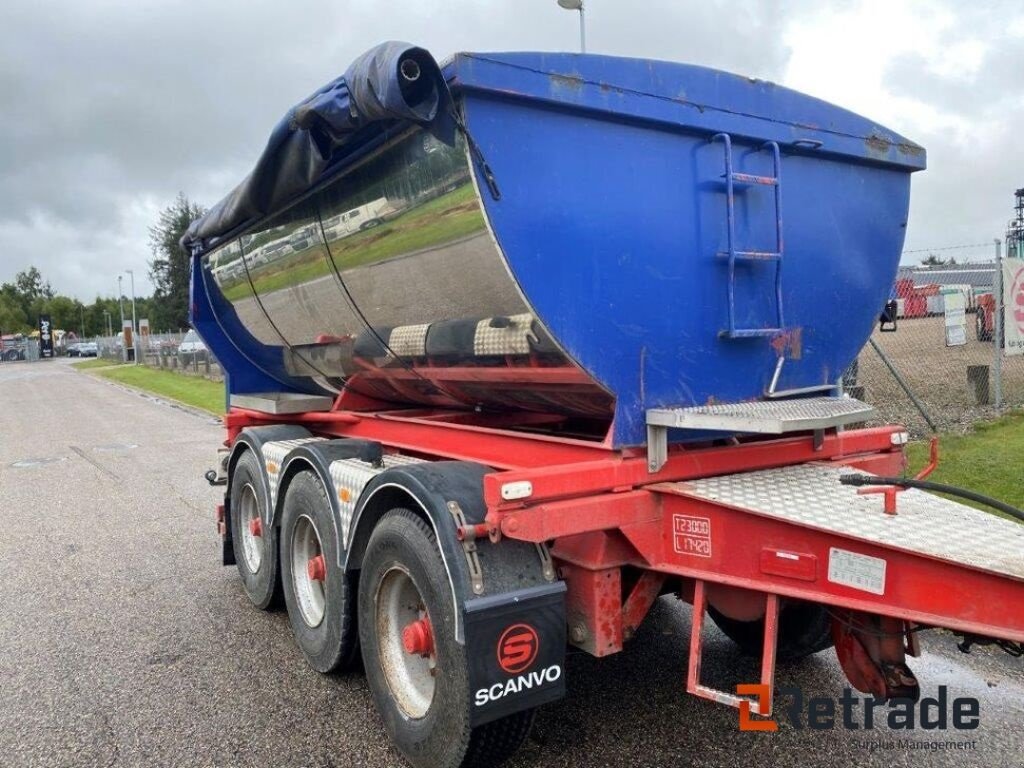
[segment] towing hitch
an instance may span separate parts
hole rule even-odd
[[[227,486],[227,479],[226,475],[219,476],[216,470],[210,469],[203,475],[210,486]]]

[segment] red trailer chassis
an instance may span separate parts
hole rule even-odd
[[[883,697],[897,694],[906,655],[916,655],[915,626],[944,627],[967,635],[1024,642],[1024,581],[1016,564],[1010,573],[999,565],[941,556],[898,536],[901,501],[893,488],[877,488],[878,513],[893,519],[897,535],[859,535],[850,519],[835,528],[755,509],[718,496],[699,486],[712,477],[773,484],[772,470],[803,467],[827,480],[844,467],[888,477],[904,472],[906,433],[894,426],[671,448],[663,467],[652,473],[644,449],[613,450],[608,444],[513,431],[498,417],[490,426],[481,415],[470,425],[464,412],[420,411],[371,412],[338,410],[282,416],[235,408],[225,417],[229,445],[245,427],[279,424],[299,424],[320,435],[379,441],[387,450],[426,458],[469,460],[500,470],[484,477],[485,522],[459,529],[458,538],[501,544],[503,538],[549,545],[558,572],[565,584],[569,642],[599,657],[620,651],[668,583],[694,606],[687,690],[697,695],[735,706],[745,699],[704,686],[700,679],[704,610],[709,604],[736,619],[765,619],[761,684],[772,686],[780,604],[789,599],[826,605],[833,617],[833,633],[840,662],[855,688]],[[857,563],[882,563],[883,590],[861,584],[831,572],[837,551]]]

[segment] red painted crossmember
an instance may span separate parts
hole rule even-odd
[[[403,647],[407,653],[423,656],[430,656],[434,650],[432,629],[429,618],[421,618],[410,623],[403,629],[402,636]]]
[[[322,553],[309,559],[307,563],[307,573],[311,581],[322,582],[326,579],[326,565]]]
[[[257,537],[262,537],[262,522],[260,518],[255,518],[250,520],[248,524],[249,530],[252,536]]]

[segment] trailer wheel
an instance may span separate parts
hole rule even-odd
[[[516,751],[529,735],[534,711],[520,712],[471,729],[469,722],[471,696],[464,647],[455,641],[455,617],[449,578],[431,527],[407,509],[392,509],[379,521],[368,543],[359,580],[359,633],[369,685],[389,736],[410,763],[419,768],[450,768],[497,765]]]
[[[826,608],[819,604],[793,601],[784,603],[780,608],[776,657],[780,661],[794,661],[832,647],[831,619]],[[752,621],[742,621],[729,618],[709,605],[707,611],[717,625],[740,649],[744,655],[760,656],[763,647],[764,620],[760,619]]]
[[[285,602],[296,641],[312,667],[323,674],[351,666],[358,648],[352,602],[352,587],[350,579],[338,564],[338,550],[333,513],[323,485],[313,473],[305,471],[296,475],[289,485],[284,501],[280,535],[281,547],[281,571]]]
[[[233,549],[236,555],[236,561],[246,594],[257,608],[266,609],[280,603],[281,591],[278,569],[278,549],[276,528],[264,524],[263,511],[269,506],[261,479],[261,471],[255,454],[248,450],[235,465],[231,486],[231,532]]]

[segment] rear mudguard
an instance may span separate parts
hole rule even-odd
[[[259,458],[262,469],[260,473],[260,481],[267,498],[271,498],[271,487],[263,458],[263,445],[268,442],[311,438],[311,434],[307,429],[294,425],[275,425],[271,426],[247,428],[241,431],[231,446],[226,467],[226,482],[224,486],[223,511],[224,533],[222,539],[222,564],[228,566],[236,564],[231,527],[231,493],[235,467],[240,457],[247,451],[252,451]],[[265,525],[270,523],[271,509],[261,510]]]
[[[566,642],[565,584],[557,580],[546,547],[505,539],[495,545],[486,538],[459,541],[457,528],[482,523],[487,512],[482,493],[483,477],[492,470],[470,462],[442,461],[406,465],[385,470],[367,485],[356,508],[346,566],[357,571],[376,521],[393,507],[410,507],[431,523],[446,567],[456,610],[456,639],[465,646],[472,699],[470,703],[472,722],[477,725],[561,698],[565,692],[564,665]]]

